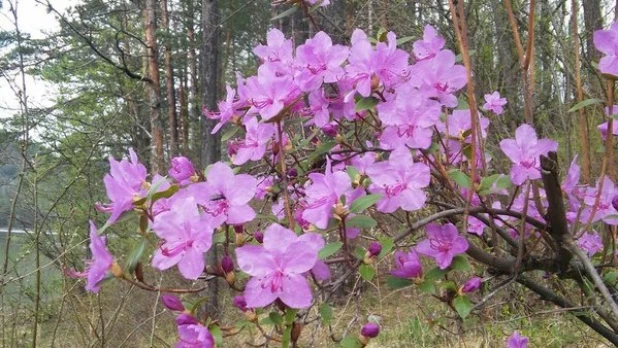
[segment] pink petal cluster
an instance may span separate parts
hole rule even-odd
[[[236,252],[239,266],[242,271],[252,276],[246,286],[244,294],[247,308],[259,308],[267,306],[278,299],[291,308],[305,308],[310,306],[312,299],[312,292],[304,274],[312,269],[318,261],[317,253],[324,245],[324,241],[321,235],[308,233],[300,236],[289,230],[277,224],[272,224],[264,232],[263,246],[251,245],[246,245],[237,249]]]
[[[434,259],[440,269],[447,269],[451,264],[454,257],[465,252],[469,247],[467,240],[459,235],[458,231],[455,225],[449,223],[441,226],[437,224],[427,224],[426,229],[427,239],[420,242],[415,249],[418,253],[428,256]]]
[[[500,147],[513,163],[510,173],[512,182],[517,185],[521,185],[527,179],[532,180],[541,178],[540,167],[540,155],[546,155],[551,151],[556,151],[558,146],[557,142],[547,139],[538,139],[536,132],[531,126],[524,124],[517,128],[515,135],[515,139],[505,139],[500,142]]]
[[[490,94],[485,94],[484,98],[486,102],[483,107],[487,110],[491,111],[500,116],[504,111],[503,107],[507,104],[506,98],[502,98],[499,93],[496,91]]]

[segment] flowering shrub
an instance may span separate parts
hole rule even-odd
[[[111,172],[103,179],[110,202],[97,207],[111,216],[101,230],[91,227],[92,259],[85,272],[76,275],[87,277],[87,290],[97,292],[106,276],[128,281],[148,290],[160,290],[146,283],[134,270],[149,254],[152,267],[162,272],[176,266],[183,277],[193,281],[207,274],[223,278],[237,294],[233,304],[244,313],[243,325],[259,325],[260,319],[268,316],[283,347],[299,340],[304,325],[317,315],[310,308],[329,308],[327,293],[335,291],[345,277],[357,276],[370,283],[376,275],[376,260],[395,258],[388,284],[393,287],[415,286],[445,303],[464,320],[481,302],[477,294],[489,275],[511,277],[542,296],[543,290],[524,273],[537,270],[590,284],[604,297],[608,286],[594,267],[595,254],[609,251],[592,227],[618,224],[614,182],[605,175],[592,187],[580,184],[578,165],[574,160],[562,185],[556,169],[557,142],[539,137],[531,124],[521,124],[512,138],[500,140],[501,152],[490,154],[485,146],[492,120],[502,114],[508,102],[496,92],[485,95],[484,115],[465,102],[461,90],[469,83],[467,71],[434,28],[428,24],[422,38],[414,42],[412,55],[399,48],[396,33],[388,32],[371,39],[360,28],[353,32],[349,46],[334,44],[328,34],[319,32],[297,47],[276,28],[268,32],[266,44],[253,49],[262,62],[255,76],[238,77],[235,87],[227,86],[227,98],[219,103],[219,110],[205,110],[205,116],[219,121],[213,133],[227,131],[223,137],[230,139],[229,160],[198,169],[185,157],[172,158],[168,177],[149,176],[132,149],[129,161],[110,158]],[[176,313],[180,347],[210,347],[223,341],[222,331],[229,330],[211,317],[199,318],[176,297],[163,295],[162,304]],[[142,238],[157,247],[143,248],[126,260],[115,260],[105,247],[104,233],[121,219],[137,217]],[[595,43],[605,55],[599,66],[603,73],[615,75],[615,53],[618,49],[613,29],[595,33]],[[380,332],[380,324],[370,321],[356,334],[343,339],[347,346],[364,346]],[[205,265],[205,252],[222,244],[225,255],[219,264]],[[608,339],[613,338],[591,313],[578,317]],[[508,347],[526,347],[528,339],[516,332],[508,340]],[[341,278],[333,279],[330,268],[337,263],[347,270]],[[486,165],[500,158],[511,162],[510,168]],[[379,225],[391,222],[400,233],[388,234]],[[269,202],[273,209],[261,209],[256,213],[256,201]],[[486,271],[480,278],[469,264],[483,266]],[[610,304],[610,315],[618,316],[612,298],[602,297]],[[318,316],[327,322],[329,310],[320,310]],[[305,1],[312,5],[327,5],[329,1]]]

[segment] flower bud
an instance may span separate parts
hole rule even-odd
[[[182,182],[191,178],[195,174],[195,170],[193,165],[189,159],[180,155],[179,157],[174,157],[171,161],[171,167],[167,173],[178,182]]]
[[[301,323],[297,321],[294,321],[292,325],[291,337],[291,341],[295,344],[298,340],[301,334],[304,327],[305,326]]]
[[[377,337],[380,331],[380,326],[377,324],[372,322],[368,322],[370,323],[365,324],[361,330],[361,334],[360,341],[364,344],[362,345],[367,345],[370,339],[373,338]]]
[[[173,311],[177,311],[181,312],[185,310],[185,308],[181,301],[175,296],[166,294],[165,294],[161,296],[161,300],[164,306],[168,309]]]
[[[234,225],[233,228],[234,228],[234,232],[238,234],[242,234],[244,231],[243,225]]]
[[[234,264],[232,259],[229,255],[225,255],[222,259],[221,263],[221,267],[224,273],[230,273],[234,272]]]
[[[324,134],[329,137],[333,137],[332,138],[336,137],[338,133],[338,129],[336,125],[334,124],[331,123],[324,125],[321,129]]]
[[[196,318],[189,314],[187,314],[183,313],[176,317],[176,322],[178,326],[187,325],[195,325],[199,323]]]
[[[361,334],[366,337],[373,338],[377,337],[380,331],[380,327],[378,324],[371,322],[367,323],[361,330]]]
[[[297,169],[293,167],[289,169],[288,168],[286,175],[287,173],[288,178],[296,178],[298,174]]]
[[[473,277],[466,282],[461,289],[462,294],[463,293],[470,293],[478,290],[480,287],[482,283],[482,279],[478,277]]]
[[[264,236],[263,232],[259,231],[256,231],[253,236],[256,241],[261,244],[262,243],[263,243]]]
[[[340,202],[334,205],[333,208],[334,217],[339,220],[343,221],[350,213],[347,207]]]
[[[246,301],[244,297],[245,296],[240,295],[234,297],[233,302],[234,306],[241,310],[241,311],[245,312],[248,310]]]
[[[380,243],[375,241],[372,241],[368,249],[370,256],[374,257],[380,254],[382,250],[382,247]]]
[[[228,155],[230,158],[236,155],[238,151],[238,143],[235,141],[230,141],[226,144],[228,145],[227,147]]]

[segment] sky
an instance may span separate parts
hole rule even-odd
[[[6,31],[10,31],[15,29],[13,16],[9,9],[9,3],[17,3],[19,27],[22,32],[30,34],[32,38],[44,38],[46,34],[55,31],[59,26],[58,21],[53,13],[47,13],[46,7],[38,3],[34,0],[0,0],[2,7],[0,10],[0,30]],[[9,75],[10,82],[0,73],[0,118],[10,117],[19,110],[19,102],[11,85],[15,88],[21,88],[21,80],[15,75]],[[36,107],[43,107],[51,105],[55,92],[52,86],[40,80],[29,76],[26,81],[27,90],[29,99],[29,104]],[[56,9],[62,13],[68,7],[79,2],[76,0],[51,0],[51,2]]]

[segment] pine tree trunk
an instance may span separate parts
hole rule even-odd
[[[177,144],[178,140],[177,117],[176,112],[176,104],[174,80],[172,64],[171,62],[172,58],[172,52],[169,38],[165,37],[164,46],[165,72],[167,96],[168,121],[169,133],[169,147],[170,155],[173,156],[178,153],[178,148]],[[161,5],[161,22],[164,30],[169,33],[169,17],[167,5],[167,0],[161,0],[160,7]]]
[[[211,110],[215,110],[217,105],[218,95],[219,61],[219,19],[218,4],[217,0],[202,0],[202,21],[203,43],[200,51],[201,83],[201,90],[202,102],[207,109]],[[220,160],[221,154],[221,143],[219,134],[210,134],[216,123],[216,121],[202,117],[201,122],[201,168]],[[207,293],[208,301],[205,309],[208,315],[214,318],[219,317],[220,309],[218,298],[220,285],[220,279],[214,279],[208,282],[208,286]],[[218,252],[215,246],[207,253],[207,264],[215,266],[218,262]]]
[[[156,0],[146,0],[146,7],[144,13],[144,22],[146,43],[148,47],[148,65],[149,77],[152,81],[149,87],[149,94],[151,113],[151,135],[152,139],[151,144],[151,172],[155,173],[165,170],[163,143],[163,126],[160,111],[160,97],[161,89],[160,84],[157,43],[156,40]]]
[[[196,42],[195,38],[194,17],[195,9],[193,5],[193,0],[187,1],[187,13],[188,13],[186,25],[188,44],[187,54],[188,66],[188,93],[189,119],[192,130],[187,141],[188,144],[191,137],[191,154],[196,163],[201,162],[201,131],[200,127],[201,119],[201,106],[199,102],[197,75],[198,74],[197,67]]]

